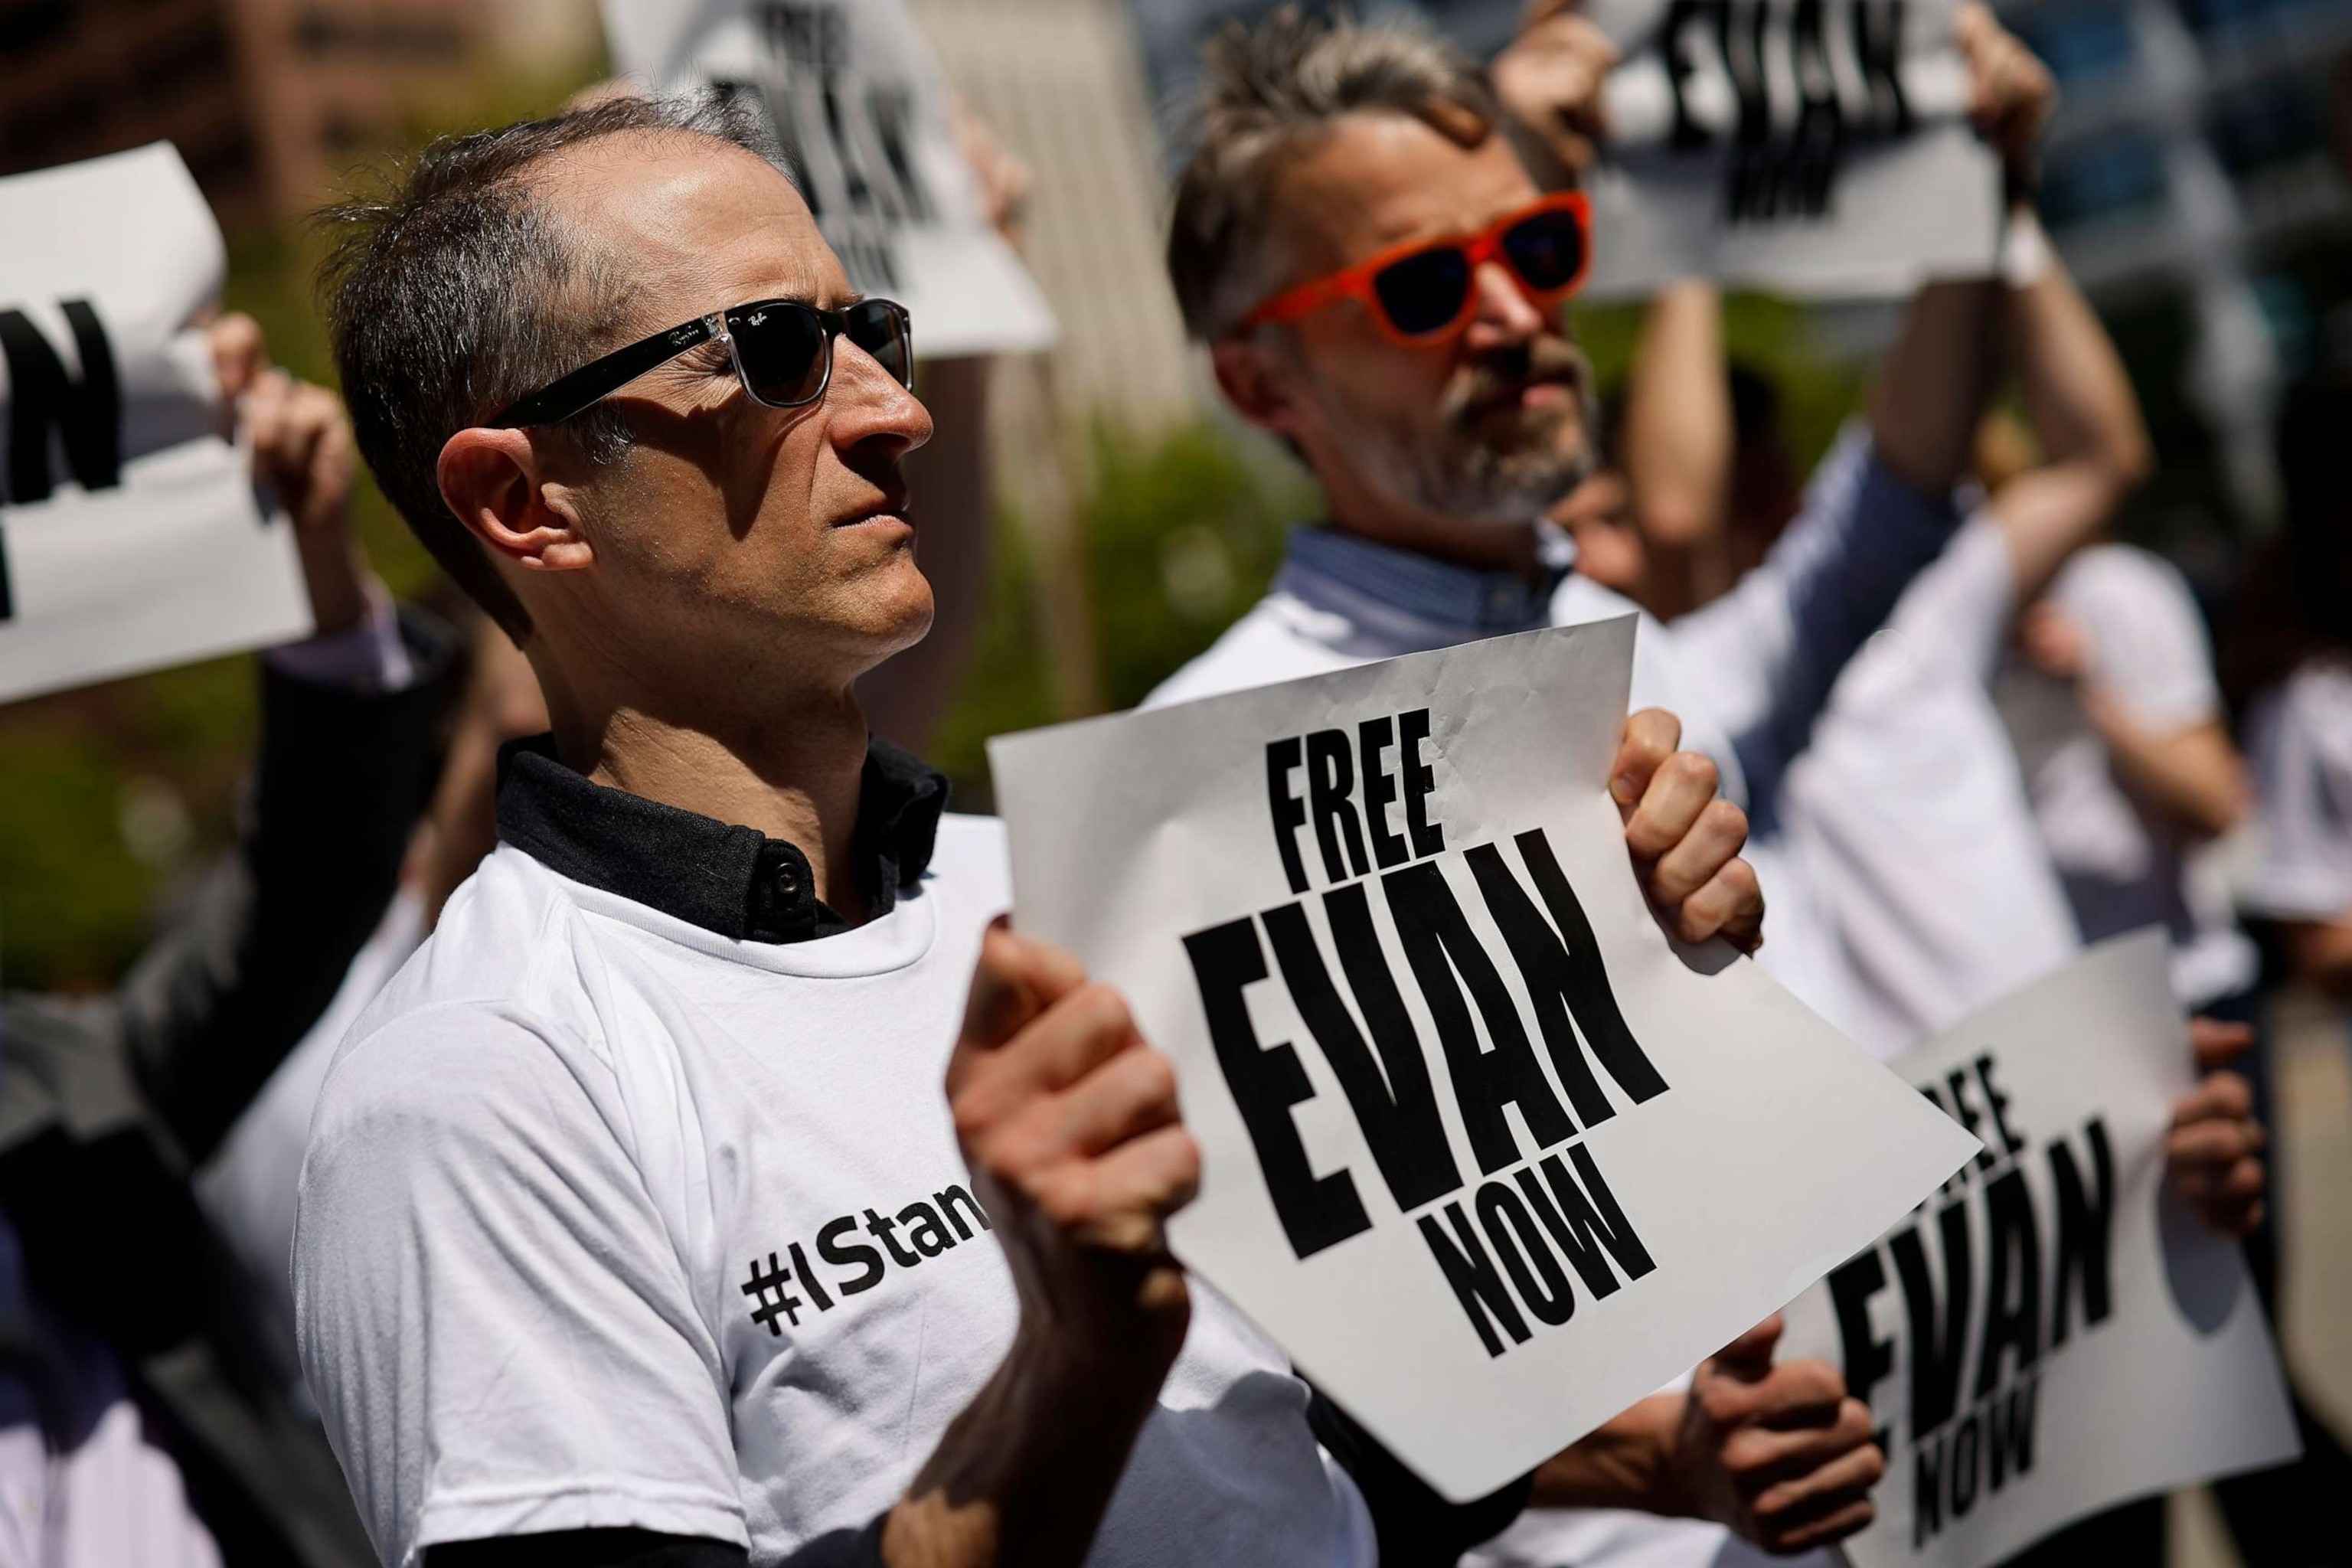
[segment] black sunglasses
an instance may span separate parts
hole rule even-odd
[[[611,353],[517,401],[488,422],[488,427],[522,427],[560,423],[686,352],[712,340],[726,343],[733,369],[748,395],[763,405],[779,408],[806,405],[824,396],[832,374],[834,340],[845,335],[903,385],[911,384],[912,359],[909,314],[902,305],[877,298],[833,311],[792,300],[761,300],[706,315]]]

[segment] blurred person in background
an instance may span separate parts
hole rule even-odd
[[[373,932],[353,959],[330,1005],[284,1059],[196,1176],[196,1191],[205,1211],[239,1266],[270,1363],[296,1407],[315,1417],[300,1377],[289,1267],[300,1163],[318,1092],[344,1033],[430,932],[449,896],[496,845],[495,799],[499,750],[506,742],[545,731],[550,720],[529,661],[504,633],[469,606],[458,619],[470,622],[469,673],[432,801],[411,837],[392,896]]]
[[[2346,463],[2345,442],[2352,431],[2352,370],[2339,366],[2319,371],[2290,390],[2283,410],[2278,442],[2285,503],[2284,528],[2251,572],[2234,618],[2227,674],[2254,771],[2262,856],[2243,906],[2273,928],[2285,978],[2352,1004],[2352,464]]]
[[[2282,408],[2277,451],[2285,502],[2282,530],[2252,563],[2234,605],[2223,649],[2222,686],[2240,718],[2253,782],[2257,857],[2240,904],[2263,940],[2269,984],[2310,989],[2352,1012],[2352,471],[2345,461],[2345,437],[2352,429],[2352,372],[2340,365],[2315,372],[2289,389]],[[2352,1488],[2352,1458],[2333,1429],[2314,1415],[2290,1366],[2290,1390],[2305,1454],[2294,1465],[2216,1483],[2225,1518],[2250,1568],[2346,1561],[2340,1500]],[[2274,1324],[2280,1305],[2281,1232],[2275,1214],[2248,1242],[2249,1263]],[[2267,1100],[2271,1075],[2258,1070],[2254,1081]]]
[[[1892,1057],[2075,955],[2082,942],[1991,695],[2017,615],[2111,519],[2150,467],[2148,443],[2124,366],[2098,321],[2021,208],[2012,215],[1997,338],[2044,452],[1983,496],[1962,485],[1953,500],[1969,517],[1943,554],[1906,588],[1885,627],[1850,662],[1781,791],[1779,827],[1801,899],[1775,898],[1773,942],[1759,956],[1798,993],[1883,1058]],[[1578,535],[1580,565],[1617,574],[1629,589],[1706,604],[1761,563],[1801,503],[1763,383],[1726,364],[1718,294],[1706,283],[1683,282],[1663,290],[1647,310],[1612,446],[1625,471],[1596,475],[1553,515]],[[2218,1229],[2239,1235],[2260,1215],[2263,1182],[2249,1087],[2223,1074],[2175,1106],[2174,1178]],[[1724,1563],[1750,1560],[1741,1545],[1692,1527],[1628,1518],[1530,1515],[1481,1558],[1497,1564]],[[2161,1503],[2077,1527],[2026,1555],[2034,1563],[2161,1562]],[[2243,1027],[2200,1020],[2190,1043],[2200,1061],[2216,1067],[2246,1049]]]
[[[434,769],[453,660],[446,630],[394,606],[365,563],[347,515],[356,456],[337,399],[268,365],[253,321],[232,315],[210,329],[224,403],[293,529],[317,631],[260,658],[262,736],[239,847],[207,876],[113,993],[77,999],[11,994],[0,999],[0,1316],[7,1376],[0,1381],[0,1563],[14,1568],[201,1568],[218,1563],[354,1568],[371,1556],[330,1453],[268,1371],[223,1241],[198,1209],[190,1177],[322,1010],[383,909]]]

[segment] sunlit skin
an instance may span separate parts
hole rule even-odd
[[[1577,545],[1576,568],[1580,574],[1629,597],[1640,600],[1645,565],[1645,549],[1632,510],[1630,493],[1624,478],[1613,468],[1601,468],[1583,482],[1549,515],[1572,536]]]
[[[815,405],[780,411],[746,395],[719,345],[706,345],[635,381],[610,400],[628,411],[638,442],[622,461],[600,468],[549,432],[468,428],[447,441],[438,466],[443,496],[488,548],[533,617],[528,651],[545,692],[561,759],[596,780],[810,845],[822,896],[856,907],[861,894],[825,875],[846,858],[866,732],[850,688],[857,676],[923,637],[932,616],[932,594],[917,564],[899,459],[930,437],[930,416],[876,361],[845,339],[836,342],[831,388]],[[708,312],[767,297],[838,307],[856,298],[801,197],[780,172],[752,154],[700,138],[656,134],[592,142],[549,166],[546,195],[556,217],[579,224],[624,272],[625,317],[579,347],[576,363]]]
[[[1322,482],[1334,524],[1369,538],[1470,566],[1534,570],[1533,518],[1566,492],[1589,463],[1591,436],[1581,403],[1591,376],[1562,322],[1530,305],[1498,262],[1476,273],[1477,314],[1463,334],[1433,345],[1402,345],[1388,339],[1359,301],[1343,300],[1270,332],[1237,335],[1213,346],[1213,363],[1223,391],[1246,418],[1290,440]],[[1466,146],[1410,117],[1372,112],[1345,118],[1286,167],[1275,194],[1280,245],[1290,264],[1279,288],[1310,280],[1407,241],[1474,233],[1540,195],[1505,137],[1487,133]],[[1443,500],[1414,493],[1416,467],[1474,445],[1500,455],[1547,493]],[[1445,425],[1449,392],[1458,398],[1484,369],[1494,396],[1456,432]]]

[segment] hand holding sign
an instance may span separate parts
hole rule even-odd
[[[1181,1347],[1190,1310],[1181,1270],[1166,1253],[1160,1223],[1190,1199],[1199,1178],[1199,1151],[1180,1122],[1172,1068],[1142,1041],[1124,1002],[1105,985],[1088,984],[1079,961],[1059,948],[1016,934],[1002,921],[986,934],[947,1086],[958,1135],[982,1203],[992,1216],[1022,1301],[1022,1331],[1120,1385],[1140,1386],[1148,1402]]]
[[[1974,1143],[1727,949],[1697,966],[1662,932],[1652,900],[1677,900],[1685,929],[1753,938],[1761,903],[1738,856],[1745,824],[1716,809],[1704,768],[1674,753],[1671,721],[1626,721],[1632,621],[1530,633],[991,742],[1023,925],[1066,943],[1123,994],[1181,1080],[1184,1121],[1203,1152],[1201,1193],[1168,1226],[1177,1254],[1259,1322],[1318,1386],[1445,1497],[1467,1501],[1548,1462],[1817,1278],[1950,1173]]]
[[[1969,67],[1970,80],[1969,118],[1980,134],[1993,146],[2014,174],[2024,173],[2056,104],[2055,82],[2045,66],[2013,35],[2002,28],[1988,6],[1968,0],[1953,15],[1953,37]]]
[[[2177,1191],[2210,1227],[2227,1236],[2244,1237],[2260,1225],[2266,1181],[2262,1153],[2267,1143],[2266,1131],[2253,1117],[2252,1087],[2238,1074],[2216,1069],[2242,1057],[2254,1045],[2252,1026],[2200,1017],[2191,1020],[2191,1043],[2199,1067],[2210,1074],[2175,1104],[2166,1151],[2168,1171]]]
[[[1764,901],[1754,871],[1738,854],[1746,842],[1748,825],[1744,811],[1718,795],[1719,770],[1705,754],[1677,751],[1680,721],[1662,710],[1645,710],[1628,718],[1610,790],[1626,821],[1626,838],[1646,893],[1662,912],[1671,912],[1676,936],[1694,944],[1718,936],[1751,954],[1761,944]]]
[[[1617,48],[1597,26],[1573,11],[1569,0],[1540,0],[1530,8],[1518,37],[1490,65],[1490,79],[1502,104],[1557,167],[1536,171],[1545,184],[1570,184],[1591,165],[1596,141],[1606,132],[1601,93],[1607,74],[1620,63]]]
[[[269,363],[260,328],[249,316],[233,312],[210,324],[207,333],[225,402],[251,447],[255,480],[276,497],[291,521],[317,635],[334,635],[356,627],[368,615],[373,577],[349,520],[349,505],[356,476],[356,447],[342,403],[331,390],[297,379]]]
[[[1669,1468],[1669,1494],[1681,1502],[1675,1512],[1720,1523],[1770,1552],[1794,1552],[1839,1540],[1868,1525],[1874,1515],[1868,1493],[1885,1472],[1885,1457],[1873,1439],[1868,1406],[1847,1394],[1843,1377],[1821,1360],[1774,1363],[1784,1324],[1777,1314],[1748,1331],[1696,1370],[1683,1409]]]

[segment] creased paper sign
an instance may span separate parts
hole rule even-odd
[[[1844,1544],[1857,1568],[1979,1568],[2002,1561],[2063,1525],[2128,1499],[2293,1458],[2299,1449],[2272,1341],[2237,1245],[2205,1229],[2167,1188],[2163,1148],[2172,1104],[2193,1082],[2185,1026],[2168,985],[2166,935],[2156,929],[2115,939],[1895,1061],[1894,1069],[1982,1141],[1983,1151],[1942,1191],[1789,1309],[1784,1356],[1819,1355],[1843,1366],[1851,1393],[1868,1401],[1890,1462],[1873,1526]]]
[[[1895,294],[1929,277],[1989,275],[1995,267],[2000,209],[1999,162],[1967,124],[1968,70],[1951,42],[1950,0],[1595,0],[1585,11],[1617,44],[1623,61],[1603,87],[1607,140],[1589,179],[1596,229],[1591,290],[1597,298],[1645,294],[1681,276],[1811,296]]]
[[[1055,335],[1051,311],[1018,258],[983,217],[969,164],[955,142],[948,115],[949,90],[902,0],[605,0],[602,11],[616,68],[665,92],[710,86],[745,97],[764,110],[827,242],[842,261],[853,287],[908,307],[918,354],[945,357],[1045,349]]]
[[[1153,711],[1095,720],[991,742],[991,766],[1011,839],[1016,922],[1072,950],[1126,995],[1145,1034],[1176,1063],[1184,1117],[1204,1152],[1203,1187],[1170,1233],[1179,1256],[1256,1320],[1312,1379],[1449,1499],[1470,1500],[1512,1479],[1737,1336],[1929,1193],[1973,1151],[1974,1142],[1728,948],[1676,951],[1643,900],[1606,785],[1625,713],[1635,622],[1630,618],[1470,644]]]
[[[198,324],[217,298],[226,263],[222,241],[210,212],[173,148],[163,144],[0,180],[0,701],[304,636],[312,625],[289,523],[263,511],[246,457],[219,434],[225,426],[209,346]]]

